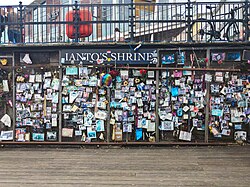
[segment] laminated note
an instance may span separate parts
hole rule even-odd
[[[142,140],[142,128],[137,128],[136,131],[136,140]]]
[[[57,90],[59,90],[59,79],[55,78],[54,80],[53,78],[51,85],[52,89]]]
[[[97,120],[96,123],[96,130],[97,132],[101,132],[105,131],[104,126],[104,121],[102,120]]]
[[[62,137],[73,137],[73,129],[67,128],[62,128]]]
[[[35,81],[35,77],[37,76],[33,75],[29,75],[29,81],[30,83],[34,83]]]
[[[8,80],[3,80],[3,91],[5,92],[9,92]]]
[[[180,131],[179,139],[182,140],[187,141],[191,141],[191,139],[192,133],[184,131]]]
[[[38,82],[42,82],[42,75],[40,74],[36,74],[35,77],[35,81]]]
[[[76,67],[67,67],[66,70],[66,75],[78,75],[78,68]]]
[[[52,127],[57,127],[57,114],[52,114]]]

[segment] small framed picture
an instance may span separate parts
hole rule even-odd
[[[47,132],[47,136],[46,137],[47,141],[57,141],[57,132],[55,131],[50,131],[52,132]]]
[[[226,60],[231,61],[240,61],[241,59],[241,53],[239,52],[228,52],[226,58]]]
[[[95,137],[96,139],[96,131],[88,131],[87,134],[88,138],[94,139]]]
[[[44,141],[44,133],[32,133],[32,137],[33,141]]]

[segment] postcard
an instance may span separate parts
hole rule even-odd
[[[96,131],[87,131],[87,134],[88,138],[92,139],[96,138]]]
[[[78,92],[76,91],[70,91],[69,96],[69,103],[73,103],[78,96]]]
[[[51,83],[51,79],[45,79],[44,82],[43,88],[45,89],[50,88]]]
[[[73,129],[69,128],[62,128],[62,137],[73,137]]]
[[[67,67],[66,70],[66,75],[78,75],[78,68],[76,67]]]
[[[129,73],[129,71],[127,70],[121,70],[120,73],[122,79],[128,79]]]
[[[132,124],[130,123],[127,123],[123,124],[123,132],[132,132]]]
[[[57,139],[57,132],[55,131],[50,131],[52,132],[48,131],[47,134],[46,140],[47,139],[49,141],[56,141]]]
[[[104,126],[104,120],[96,120],[96,130],[97,132],[101,132],[105,131]]]
[[[179,138],[181,140],[187,141],[191,141],[191,139],[192,133],[184,131],[180,131]]]
[[[37,76],[33,75],[29,75],[29,82],[31,83],[35,83],[35,77]]]
[[[122,134],[123,136],[122,130],[118,129],[116,129],[115,132],[115,140],[118,141],[122,141],[122,136],[123,138]]]
[[[42,82],[42,75],[40,74],[36,74],[35,77],[35,81],[38,82]]]
[[[148,124],[147,132],[154,132],[155,131],[156,123],[149,120],[147,121],[149,121]]]
[[[51,86],[53,90],[59,90],[59,84],[60,86],[59,81],[60,83],[59,79],[55,78],[52,80]]]
[[[230,136],[231,132],[231,130],[229,129],[222,129],[222,130],[221,134],[225,136]]]
[[[0,138],[0,140],[8,140],[6,141],[10,140],[13,140],[13,130],[9,131],[1,131]]]
[[[45,72],[44,75],[45,78],[53,76],[52,75],[50,71],[49,72]]]
[[[154,71],[149,71],[147,72],[148,74],[148,78],[154,78]]]
[[[32,133],[32,140],[35,141],[44,141],[44,133]]]
[[[161,121],[161,125],[160,128],[159,126],[160,130],[166,131],[170,131],[174,130],[174,123],[171,121]]]
[[[75,130],[75,136],[82,136],[82,130]]]

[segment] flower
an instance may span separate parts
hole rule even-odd
[[[143,75],[147,74],[147,70],[143,69],[141,69],[140,72],[141,75]]]
[[[223,62],[224,61],[220,60],[219,59],[218,64],[222,64]]]

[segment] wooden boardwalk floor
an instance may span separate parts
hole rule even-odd
[[[0,148],[0,187],[23,186],[33,186],[45,187],[61,186],[65,187],[70,186],[79,186],[83,187],[90,186],[110,187],[119,186],[136,186],[147,187],[164,186],[168,187],[175,186],[190,186],[227,187],[250,186],[250,146],[226,146],[222,147],[179,147],[151,148],[134,148],[105,149],[101,148],[97,149],[86,149],[72,148],[68,149],[58,148]]]

